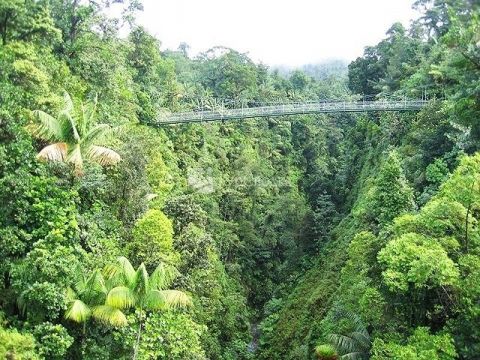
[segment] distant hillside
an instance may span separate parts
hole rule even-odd
[[[348,71],[348,62],[345,60],[339,59],[335,59],[313,64],[308,64],[298,67],[294,67],[282,65],[272,67],[272,70],[278,70],[279,73],[286,77],[290,75],[293,70],[299,69],[303,71],[308,75],[312,77],[317,80],[324,80],[332,76],[332,75],[342,77],[347,75]]]

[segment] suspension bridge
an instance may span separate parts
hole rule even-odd
[[[161,114],[156,120],[152,121],[149,125],[158,126],[175,124],[246,119],[252,118],[271,117],[306,114],[370,112],[381,111],[417,111],[423,108],[429,101],[424,99],[420,100],[405,99],[401,100],[354,101],[324,101],[292,102],[263,106],[254,106],[238,105],[231,108],[227,108],[223,105],[215,106],[209,109],[204,110]]]

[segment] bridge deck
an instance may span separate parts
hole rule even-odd
[[[404,100],[402,101],[374,101],[352,102],[319,102],[297,103],[290,103],[277,105],[256,107],[247,107],[228,109],[225,108],[205,111],[197,111],[173,113],[159,117],[156,122],[150,124],[159,126],[173,124],[197,122],[218,121],[237,119],[243,119],[261,117],[275,117],[287,115],[322,113],[359,112],[382,111],[417,111],[424,107],[429,101],[423,100]]]

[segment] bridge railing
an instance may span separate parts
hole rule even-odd
[[[346,101],[340,102],[318,102],[296,103],[289,103],[277,105],[253,107],[245,107],[230,109],[220,108],[211,110],[183,112],[170,114],[157,119],[157,124],[169,124],[189,122],[196,122],[222,120],[237,119],[243,119],[257,117],[276,116],[302,114],[344,112],[388,111],[398,111],[417,110],[425,106],[429,102],[425,100],[405,100],[401,101],[366,101],[350,102]]]

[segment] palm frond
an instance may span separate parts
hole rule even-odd
[[[147,294],[144,300],[144,305],[146,309],[154,311],[157,310],[164,310],[168,308],[165,297],[160,290],[150,290]]]
[[[66,299],[69,301],[75,301],[73,300],[77,299],[77,295],[74,290],[70,287],[67,287],[65,294]]]
[[[65,314],[65,318],[74,321],[78,323],[81,323],[86,321],[89,319],[91,315],[91,311],[89,307],[85,303],[78,299],[71,301],[68,306],[67,310]]]
[[[121,159],[119,154],[113,150],[105,147],[93,145],[88,148],[87,155],[91,160],[96,162],[103,166],[106,165],[114,165],[118,163]]]
[[[83,276],[75,282],[73,287],[75,290],[75,292],[80,294],[84,292],[86,289],[86,280]]]
[[[128,325],[128,322],[124,313],[119,309],[106,305],[101,305],[93,308],[92,314],[94,318],[106,324],[119,327]]]
[[[84,272],[83,273],[83,268],[81,265],[77,264],[75,268],[75,273],[77,276],[77,278],[74,284],[74,288],[76,292],[81,293],[82,293],[85,287],[85,284],[87,280],[87,278]]]
[[[135,275],[135,280],[133,288],[133,290],[137,296],[142,297],[146,296],[146,295],[150,288],[148,287],[150,286],[149,281],[149,275],[146,269],[144,264],[142,263],[138,268]]]
[[[350,329],[354,328],[353,331],[347,334],[333,334],[329,335],[328,339],[335,347],[341,356],[341,359],[350,360],[355,360],[368,358],[371,345],[371,341],[369,333],[360,316],[352,312],[338,309],[334,317],[336,319],[346,319],[350,325]]]
[[[86,107],[86,104],[82,103],[81,103],[80,107],[81,111],[81,115],[78,120],[78,130],[82,139],[83,140],[88,128],[88,122],[86,114],[87,111],[85,107]]]
[[[83,159],[80,145],[76,143],[76,145],[69,149],[67,150],[69,150],[67,154],[66,161],[70,163],[74,164],[76,170],[81,170],[83,167]]]
[[[371,340],[369,335],[367,331],[356,331],[349,333],[349,336],[356,341],[361,348],[366,351],[370,348]]]
[[[126,280],[128,284],[133,284],[135,280],[136,272],[129,260],[125,257],[118,257],[117,261],[121,268],[122,274]]]
[[[74,106],[71,97],[67,91],[64,91],[63,95],[64,105],[63,111],[70,112],[73,110]]]
[[[185,308],[193,305],[190,297],[185,293],[181,291],[175,290],[160,290],[161,296],[165,297],[164,298],[165,303],[168,308],[178,309],[179,308]]]
[[[107,290],[104,278],[99,270],[95,270],[85,281],[84,286],[82,290],[82,297],[89,303],[100,303],[104,302],[107,294]]]
[[[94,144],[96,141],[101,142],[106,138],[112,133],[111,128],[109,125],[105,124],[99,124],[97,125],[91,129],[87,130],[83,135],[82,142],[87,147]]]
[[[364,356],[365,354],[361,352],[350,352],[352,353],[345,354],[340,357],[340,359],[345,360],[360,360],[364,359]]]
[[[118,257],[116,263],[105,266],[104,272],[106,276],[109,280],[113,280],[112,283],[115,284],[123,284],[127,286],[131,286],[135,280],[136,273],[134,269],[129,260],[125,257]]]
[[[361,318],[361,317],[356,314],[355,313],[346,311],[347,312],[343,312],[345,318],[346,318],[353,324],[355,331],[359,332],[366,331],[365,326]]]
[[[65,161],[67,157],[67,144],[65,143],[54,143],[43,148],[37,155],[37,159],[48,161]]]
[[[91,124],[93,123],[97,105],[98,99],[98,97],[96,93],[93,99],[93,100],[81,105],[82,113],[80,128],[81,135],[84,136],[86,135]]]
[[[125,286],[117,286],[109,291],[106,299],[105,304],[112,307],[120,309],[125,309],[130,307],[135,304],[135,296],[129,288]]]
[[[60,124],[61,122],[62,128],[63,140],[67,142],[80,142],[80,136],[77,129],[77,123],[73,117],[74,105],[71,96],[65,90],[63,96],[64,104],[63,109],[59,112],[58,117]]]
[[[163,262],[160,262],[159,264],[152,274],[150,278],[151,285],[152,289],[157,289],[162,290],[167,288],[179,274],[176,268],[173,266]]]
[[[356,352],[357,349],[355,340],[350,337],[350,336],[339,334],[329,334],[328,339],[335,347],[339,352],[343,354],[347,354],[352,352]]]
[[[97,269],[87,278],[85,282],[87,287],[94,290],[98,292],[106,292],[105,281],[101,272]]]
[[[58,118],[62,126],[63,131],[62,135],[64,141],[71,143],[78,143],[81,139],[77,129],[77,124],[71,113],[64,110],[59,112]]]
[[[122,270],[118,263],[114,263],[112,264],[108,264],[104,267],[103,272],[106,278],[108,283],[116,285],[122,283],[118,281],[113,281],[111,280],[116,280],[121,277],[122,273]]]
[[[34,110],[33,113],[38,122],[37,124],[33,124],[27,128],[32,134],[34,136],[47,141],[63,141],[63,128],[61,122],[57,119],[46,113],[40,110]]]

